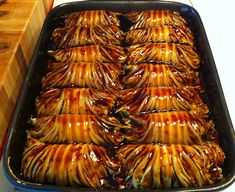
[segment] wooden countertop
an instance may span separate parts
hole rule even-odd
[[[30,63],[31,57],[39,35],[44,21],[49,10],[53,0],[4,0],[0,5],[0,123],[0,149],[10,120],[14,110],[20,90],[24,81],[28,67]],[[0,158],[1,156],[1,150],[0,151]]]

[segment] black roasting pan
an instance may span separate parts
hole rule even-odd
[[[194,35],[196,44],[196,48],[201,58],[201,66],[200,71],[202,84],[204,89],[204,101],[208,104],[211,114],[210,114],[216,125],[216,128],[219,134],[219,143],[225,153],[226,157],[223,167],[223,171],[224,179],[213,185],[200,188],[187,188],[167,189],[167,191],[220,191],[233,183],[235,179],[235,142],[234,131],[224,97],[218,74],[206,34],[200,16],[194,8],[184,4],[172,2],[150,1],[94,1],[86,1],[63,4],[53,9],[48,15],[42,28],[38,42],[34,52],[25,82],[21,92],[13,118],[11,122],[7,140],[5,147],[3,159],[3,166],[5,175],[11,183],[21,190],[28,191],[87,191],[93,190],[88,188],[68,187],[55,185],[41,184],[26,181],[21,174],[20,170],[22,154],[26,141],[26,130],[28,127],[28,120],[30,116],[35,114],[35,98],[39,93],[41,86],[41,78],[46,74],[48,56],[46,51],[54,48],[49,37],[54,29],[60,26],[64,15],[68,14],[75,11],[105,9],[120,12],[139,11],[143,10],[160,9],[174,10],[179,12],[185,19],[188,23]],[[123,26],[122,30],[126,30],[129,24],[123,19]],[[105,192],[109,189],[103,189]]]

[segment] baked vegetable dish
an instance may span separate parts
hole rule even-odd
[[[169,10],[149,10],[137,12],[119,13],[107,10],[90,10],[86,11],[74,12],[65,16],[64,23],[53,31],[51,35],[53,49],[48,50],[48,58],[47,70],[41,81],[41,89],[35,101],[35,115],[28,118],[27,143],[23,152],[21,170],[23,177],[29,181],[37,183],[94,188],[125,189],[145,189],[202,187],[216,183],[223,178],[222,167],[226,155],[219,146],[217,128],[210,115],[210,110],[203,96],[203,87],[200,81],[200,71],[201,59],[196,47],[193,34],[187,21],[177,12]],[[129,22],[128,29],[123,28],[123,22]]]

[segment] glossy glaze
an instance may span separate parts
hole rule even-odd
[[[222,174],[222,170],[219,166],[223,164],[225,156],[221,148],[217,145],[212,143],[207,144],[187,146],[189,145],[154,145],[150,144],[146,145],[127,145],[120,148],[117,152],[117,156],[122,163],[120,174],[119,174],[116,181],[121,181],[119,187],[120,188],[131,188],[142,189],[163,188],[188,187],[200,187],[214,183],[223,177]]]
[[[48,54],[54,58],[56,62],[64,62],[68,63],[75,62],[98,62],[119,63],[123,63],[125,60],[125,54],[123,48],[119,46],[110,45],[108,46],[104,46],[93,45],[89,46],[83,46],[70,48],[62,49],[58,49],[54,51],[50,50],[49,49]]]
[[[199,55],[195,52],[195,48],[193,46],[185,45],[170,43],[145,43],[143,44],[139,44],[133,45],[128,48],[127,59],[127,63],[130,64],[145,63],[147,62],[165,64],[170,64],[179,69],[185,70],[192,69],[198,69],[200,66],[200,60]]]
[[[76,88],[72,89],[68,88],[66,89],[51,89],[47,91],[42,92],[36,100],[36,111],[38,116],[46,116],[58,114],[106,114],[106,116],[115,104],[116,95],[112,93],[107,92],[89,88]]]
[[[117,26],[113,25],[96,25],[98,26],[78,27],[76,26],[64,28],[56,28],[52,34],[52,38],[53,38],[55,44],[58,48],[62,48],[78,46],[83,45],[106,45],[111,44],[116,45],[120,45],[124,38],[124,34]]]
[[[65,22],[65,27],[78,26],[97,25],[113,25],[120,26],[120,22],[118,18],[116,17],[120,14],[111,11],[103,10],[93,10],[89,11],[81,11],[72,13],[67,16]]]
[[[24,177],[35,182],[40,183],[55,183],[59,185],[70,185],[85,186],[95,188],[99,188],[103,186],[108,185],[108,177],[110,173],[118,168],[118,165],[113,162],[108,156],[107,151],[105,148],[99,146],[88,144],[76,144],[78,145],[70,144],[66,145],[60,144],[61,145],[56,144],[52,145],[42,143],[35,140],[28,136],[28,142],[23,154],[22,165],[22,172]]]
[[[179,27],[183,28],[187,28],[187,23],[181,16],[178,12],[175,12],[167,10],[146,10],[148,11],[136,12],[131,12],[126,14],[127,18],[134,23],[131,27],[130,29],[133,30],[133,29],[146,28],[159,26],[170,25]]]
[[[78,62],[76,63],[51,63],[49,67],[50,71],[44,77],[42,81],[42,88],[44,89],[50,87],[60,88],[67,87],[91,87],[96,88],[100,90],[118,90],[122,88],[121,84],[119,80],[119,76],[122,70],[120,66],[116,64],[112,63],[107,63],[109,64],[104,63],[92,62]]]
[[[206,119],[208,118],[204,115],[204,111],[199,109],[195,109],[187,112],[188,111],[167,112],[137,115],[132,116],[132,129],[129,129],[126,133],[126,137],[130,143],[154,143],[177,144],[201,144],[204,142],[203,135],[207,134],[210,129],[213,129],[214,125],[213,121]]]
[[[122,128],[128,127],[123,125],[114,117],[91,115],[65,114],[62,114],[60,115],[51,116],[35,118],[31,119],[33,127],[29,132],[33,138],[37,139],[42,142],[49,143],[93,143],[99,145],[108,145],[106,146],[118,145],[123,139],[123,137],[119,131]]]
[[[66,16],[64,28],[57,28],[53,33],[54,43],[60,49],[47,51],[50,55],[49,72],[42,80],[42,91],[36,101],[36,118],[32,119],[32,125],[28,132],[28,142],[23,155],[22,166],[22,174],[29,181],[40,183],[64,185],[75,185],[96,188],[110,187],[124,189],[134,188],[139,189],[202,186],[212,184],[223,177],[219,165],[223,163],[224,154],[217,144],[217,134],[212,120],[208,118],[208,109],[198,94],[201,90],[198,69],[200,65],[200,59],[193,42],[193,36],[184,19],[176,12],[158,10],[154,11],[133,12],[124,14],[130,21],[131,31],[127,32],[126,42],[122,42],[123,34],[119,27],[118,14],[110,11],[98,10],[100,11],[85,11],[74,13]],[[85,143],[92,143],[105,146],[105,148]],[[124,91],[119,82],[119,77],[124,86]],[[78,87],[94,87],[92,88],[76,88]],[[138,89],[129,87],[144,87]],[[127,20],[121,16],[123,22]],[[128,48],[126,43],[132,44]],[[196,87],[184,87],[188,85]],[[214,144],[205,143],[209,141]]]
[[[126,37],[126,42],[133,45],[134,44],[138,44],[152,42],[152,43],[163,42],[169,42],[187,44],[192,45],[194,44],[193,40],[193,36],[189,29],[183,29],[178,27],[168,26],[163,26],[159,27],[152,27],[144,29],[140,29],[132,30],[128,31]]]
[[[123,111],[133,115],[133,114],[148,113],[166,111],[178,111],[182,110],[186,111],[199,108],[203,109],[204,113],[208,113],[208,107],[204,104],[196,87],[182,87],[178,88],[168,87],[148,87],[146,88],[132,88],[123,90],[119,92],[119,97],[117,107],[117,111]]]
[[[171,65],[155,64],[147,63],[143,63],[140,65],[129,65],[125,66],[125,71],[122,80],[123,84],[127,87],[150,87],[154,86],[159,87],[163,87],[167,86],[178,87],[186,86],[187,85],[196,86],[200,85],[199,73],[194,71],[180,71],[175,68]]]

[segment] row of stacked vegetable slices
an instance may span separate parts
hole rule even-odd
[[[37,116],[31,119],[31,126],[28,131],[28,141],[23,154],[22,165],[22,172],[25,178],[33,182],[63,185],[82,186],[97,188],[117,188],[122,189],[139,188],[143,189],[152,188],[163,188],[201,186],[212,184],[223,178],[222,171],[220,167],[223,163],[225,156],[217,141],[217,135],[213,121],[208,118],[209,109],[202,99],[201,95],[203,90],[200,84],[199,74],[200,58],[196,51],[193,35],[183,17],[177,12],[166,10],[152,10],[120,14],[115,12],[102,10],[76,12],[66,16],[65,25],[53,31],[52,38],[57,49],[47,51],[52,59],[48,63],[48,73],[43,77],[41,92],[35,102]],[[118,18],[126,17],[132,26],[125,33],[119,28],[123,25]]]

